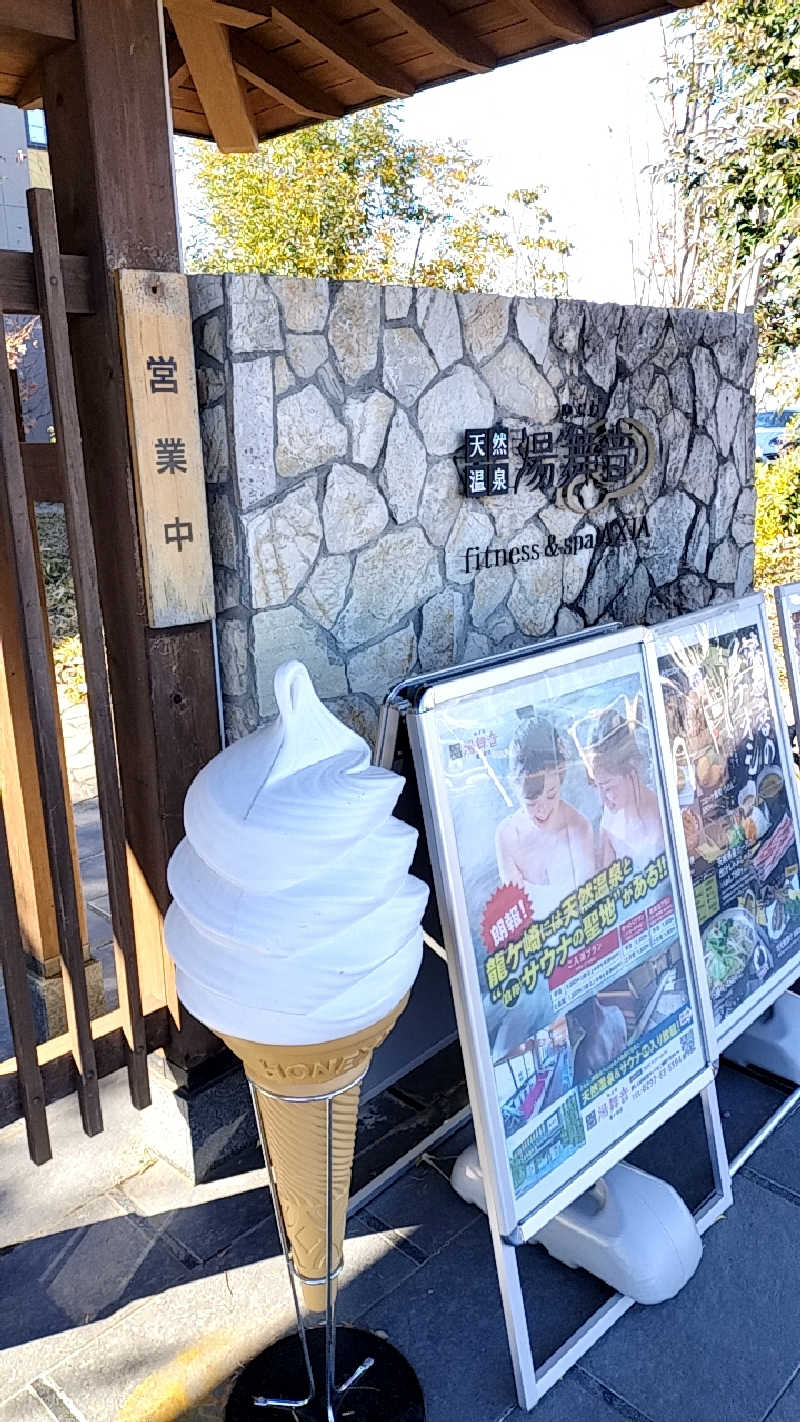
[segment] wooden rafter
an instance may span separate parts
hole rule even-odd
[[[42,100],[42,83],[40,66],[36,65],[22,82],[15,96],[15,103],[20,109],[40,108]]]
[[[166,64],[168,84],[171,98],[174,100],[177,91],[189,76],[189,69],[180,45],[174,32],[169,32],[166,37]]]
[[[274,55],[268,52],[245,34],[230,34],[231,51],[238,73],[250,83],[272,95],[300,115],[324,119],[342,117],[345,109],[333,95],[327,93]]]
[[[409,97],[414,91],[415,87],[411,79],[399,68],[383,58],[371,47],[353,37],[346,27],[336,24],[322,9],[317,0],[278,0],[272,6],[273,13],[289,32],[310,43],[328,57],[340,62],[359,76],[366,79],[382,94],[392,97]]]
[[[243,83],[233,62],[227,28],[200,15],[196,6],[183,0],[168,0],[170,16],[175,32],[215,141],[222,152],[255,152],[258,146],[258,137],[250,115]]]
[[[47,39],[74,41],[76,37],[72,4],[70,0],[29,0],[26,4],[19,0],[0,0],[0,28],[26,32]]]
[[[539,23],[544,22],[555,36],[571,41],[582,41],[591,37],[594,32],[593,25],[574,0],[512,0],[515,9],[522,15]]]
[[[184,7],[193,10],[199,18],[239,29],[249,29],[264,23],[271,16],[272,4],[252,3],[247,2],[243,5],[229,3],[225,0],[180,0]]]
[[[423,40],[467,71],[476,73],[489,71],[496,66],[496,56],[459,18],[451,14],[436,0],[377,0],[378,8],[400,22],[408,32]]]

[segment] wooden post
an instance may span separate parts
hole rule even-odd
[[[220,747],[210,622],[153,632],[146,625],[146,594],[139,537],[113,274],[119,268],[178,271],[180,262],[168,110],[158,0],[75,0],[77,41],[43,60],[43,97],[61,249],[88,255],[96,305],[92,314],[70,317],[70,333],[99,576],[124,804],[131,889],[144,1009],[175,998],[163,945],[162,920],[168,901],[166,862],[182,831],[182,800],[195,773]],[[186,1070],[220,1047],[218,1040],[185,1015],[180,1031],[176,1027],[166,1054],[179,1070]]]
[[[43,1164],[52,1157],[45,1109],[44,1088],[38,1062],[33,1017],[24,964],[24,953],[10,864],[3,804],[0,799],[0,917],[4,926],[0,938],[0,961],[8,1004],[11,1030],[17,1066],[18,1089],[25,1119],[30,1155],[35,1164]]]

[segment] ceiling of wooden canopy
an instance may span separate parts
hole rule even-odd
[[[698,2],[661,3],[657,0],[275,0],[270,5],[252,0],[165,0],[168,73],[176,133],[214,138],[223,151],[251,151],[261,139],[393,98],[407,97],[418,90],[471,73],[483,73],[505,63],[597,35]],[[0,98],[28,107],[38,101],[36,65],[44,52],[71,37],[72,11],[69,0],[0,0]],[[36,35],[23,27],[36,23]]]

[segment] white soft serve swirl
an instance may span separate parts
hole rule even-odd
[[[165,920],[166,945],[176,964],[179,996],[192,1013],[218,1032],[275,1045],[314,1044],[348,1035],[380,1020],[401,1000],[415,979],[422,955],[421,920],[428,888],[407,872],[416,846],[417,832],[392,816],[403,782],[395,773],[371,765],[367,743],[333,716],[318,700],[306,668],[297,661],[284,664],[274,676],[279,719],[228,747],[202,770],[188,791],[184,809],[186,836],[171,857],[167,876],[173,900]]]

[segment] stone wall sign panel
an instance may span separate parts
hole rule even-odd
[[[222,665],[222,690],[228,736],[235,737],[274,713],[271,680],[275,667],[290,655],[306,660],[321,694],[363,732],[372,733],[381,699],[395,679],[411,673],[578,630],[596,621],[654,621],[744,593],[751,584],[753,561],[753,377],[757,353],[753,322],[746,316],[374,285],[230,274],[190,278]],[[508,433],[508,486],[466,497],[465,431],[498,429]]]

